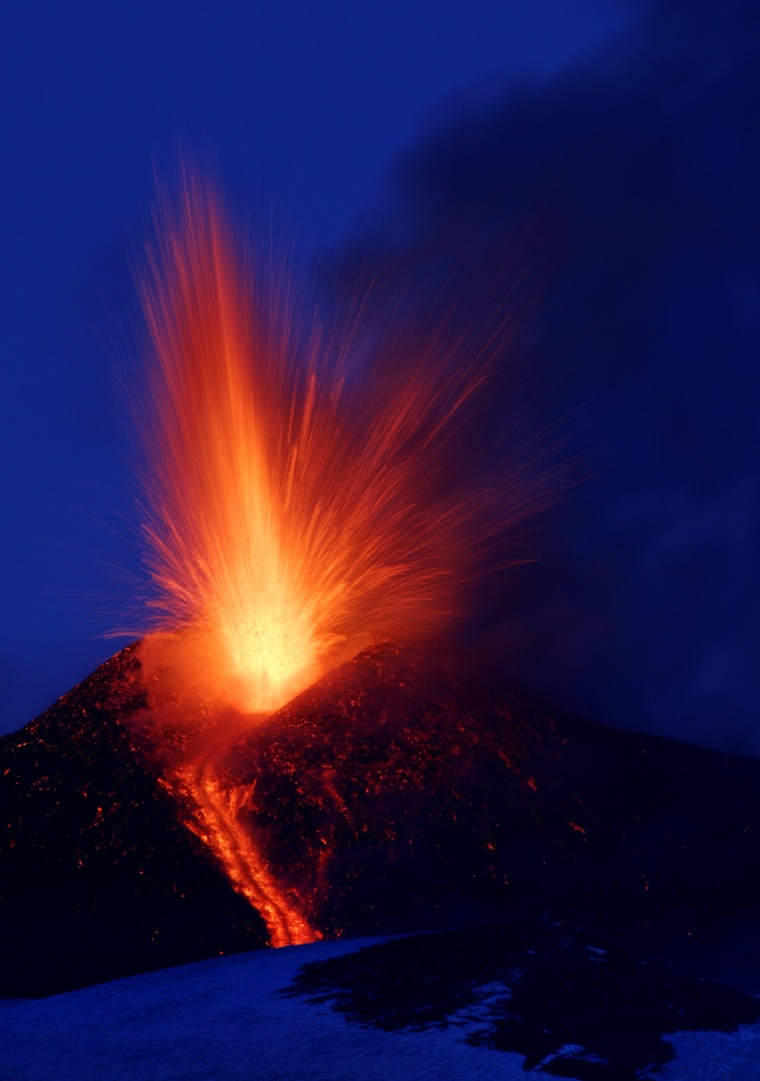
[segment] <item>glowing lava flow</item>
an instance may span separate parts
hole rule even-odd
[[[202,752],[187,759],[176,773],[175,784],[192,803],[194,814],[186,824],[211,850],[220,862],[234,888],[246,898],[266,922],[271,945],[276,947],[309,943],[321,937],[307,922],[292,899],[271,874],[253,839],[239,822],[238,814],[247,794],[245,790],[232,787],[225,789],[214,776],[214,763],[229,744],[229,734],[224,730],[214,741],[205,743]]]

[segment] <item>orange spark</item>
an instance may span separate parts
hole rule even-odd
[[[154,586],[155,627],[143,646],[143,664],[150,670],[172,668],[207,701],[221,701],[247,713],[271,713],[378,633],[439,630],[452,622],[462,606],[461,586],[472,571],[472,523],[487,542],[494,523],[525,513],[525,493],[486,514],[490,498],[446,485],[457,435],[487,377],[488,357],[441,331],[422,347],[411,342],[386,365],[367,361],[352,341],[336,342],[319,330],[296,325],[288,295],[259,286],[215,196],[191,177],[173,210],[165,206],[140,292],[151,340],[142,431],[147,453],[145,473],[147,560]]]

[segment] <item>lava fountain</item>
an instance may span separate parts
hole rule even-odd
[[[175,208],[163,205],[157,243],[151,248],[140,290],[151,342],[141,431],[146,449],[144,526],[157,620],[144,652],[188,665],[205,698],[220,699],[247,713],[271,713],[374,636],[405,628],[414,635],[448,627],[462,611],[465,582],[473,576],[476,555],[537,502],[531,485],[502,483],[497,497],[461,484],[449,488],[447,472],[458,449],[457,437],[487,379],[493,341],[475,347],[440,330],[424,344],[409,340],[389,359],[381,348],[370,358],[350,333],[341,343],[317,325],[297,325],[292,300],[283,286],[259,287],[216,197],[197,180],[189,179]]]
[[[273,944],[304,940],[314,936],[270,877],[253,839],[240,830],[236,809],[214,786],[212,763],[245,724],[272,713],[378,635],[423,636],[446,629],[463,613],[478,557],[545,497],[545,489],[516,474],[477,486],[461,476],[463,438],[506,330],[478,343],[442,328],[422,342],[419,334],[376,335],[368,348],[355,326],[342,340],[317,321],[298,318],[292,297],[280,278],[264,286],[212,190],[190,175],[176,202],[164,201],[140,290],[150,341],[139,427],[145,448],[143,522],[153,593],[154,624],[140,647],[143,669],[157,714],[173,694],[187,714],[190,691],[207,721],[165,778],[190,807],[186,824],[213,848],[234,884],[267,916]]]

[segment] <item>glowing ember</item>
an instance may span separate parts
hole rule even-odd
[[[389,364],[359,359],[357,346],[328,340],[315,325],[308,332],[295,324],[287,295],[259,290],[213,195],[191,178],[174,212],[166,207],[141,293],[153,346],[142,429],[148,454],[145,475],[148,562],[155,587],[156,630],[146,641],[142,659],[149,672],[173,670],[181,687],[192,685],[205,701],[222,701],[248,713],[270,713],[381,632],[438,630],[453,621],[462,607],[462,585],[472,573],[474,521],[481,542],[527,508],[525,490],[508,507],[501,491],[498,510],[461,485],[448,492],[447,472],[468,407],[487,375],[485,353],[438,335],[423,348],[411,344]]]

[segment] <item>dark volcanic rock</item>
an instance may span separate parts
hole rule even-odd
[[[217,770],[221,783],[250,791],[243,814],[278,877],[303,898],[312,924],[330,934],[454,926],[520,908],[541,916],[546,910],[632,936],[675,957],[693,957],[699,968],[733,946],[734,928],[741,926],[738,952],[758,959],[760,763],[664,739],[601,726],[569,716],[478,672],[454,654],[384,646],[358,655],[240,740]]]
[[[164,716],[146,711],[132,651],[123,651],[29,726],[0,742],[0,806],[8,828],[0,852],[0,990],[7,995],[42,994],[151,968],[264,945],[269,934],[257,911],[234,888],[209,850],[186,826],[192,792],[171,783],[171,770],[191,746],[204,746],[203,777],[254,843],[267,873],[319,934],[421,930],[507,919],[521,911],[540,921],[546,914],[625,941],[639,956],[641,949],[688,962],[699,972],[751,986],[759,967],[760,877],[755,873],[760,832],[760,763],[574,719],[510,688],[450,650],[384,645],[365,650],[265,721],[201,712],[182,718],[175,699]],[[739,953],[747,965],[746,979],[735,962]]]
[[[128,719],[146,706],[129,675],[135,662],[129,649],[114,657],[37,719],[0,742],[0,812],[5,829],[0,847],[0,994],[12,997],[47,994],[142,971],[260,945],[267,939],[261,918],[230,886],[201,843],[179,823],[176,806],[143,761]]]

